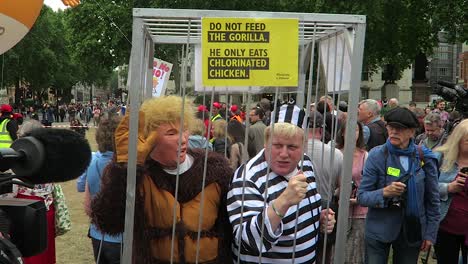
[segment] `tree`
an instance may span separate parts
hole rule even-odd
[[[109,1],[96,0],[92,1],[84,1],[78,8],[68,11],[72,42],[76,51],[76,57],[91,68],[85,68],[85,72],[98,68],[113,68],[128,62],[131,46],[128,42],[131,38],[132,13],[131,7],[181,8],[273,11],[319,13],[361,14],[367,16],[366,40],[364,64],[368,71],[374,71],[381,67],[394,69],[389,82],[399,77],[402,70],[408,67],[421,52],[429,55],[438,42],[437,33],[442,30],[450,32],[451,41],[460,41],[464,42],[468,40],[468,30],[466,6],[468,6],[467,0],[449,0],[445,1],[431,0],[360,0],[356,1],[292,0],[267,1],[263,0],[230,0],[137,0],[131,1],[119,0]],[[177,55],[180,50],[180,46],[158,48],[157,56],[174,64],[174,76],[177,76],[177,68],[180,62]]]
[[[36,22],[30,32],[12,49],[5,53],[5,64],[6,66],[5,79],[7,85],[14,85],[18,92],[21,84],[25,84],[32,90],[34,95],[41,101],[47,97],[48,88],[52,87],[63,90],[70,90],[73,82],[73,66],[70,61],[70,57],[66,47],[65,30],[61,20],[60,13],[56,13],[44,5]],[[23,93],[17,92],[15,102],[18,103],[23,100],[20,97]]]
[[[57,72],[54,77],[53,81],[51,85],[53,87],[57,90],[57,96],[67,98],[71,94],[71,90],[73,86],[79,81],[78,74],[80,72],[77,64],[71,57],[72,53],[70,49],[69,38],[69,33],[67,30],[65,23],[65,15],[63,11],[59,11],[56,15],[55,13],[54,22],[58,30],[55,34],[55,40],[52,44],[51,48],[56,54],[60,56],[60,62],[58,66]]]
[[[114,71],[111,75],[110,84],[110,88],[112,92],[116,91],[119,87],[118,86],[119,73],[116,71]]]
[[[468,19],[466,9],[468,1],[462,0],[439,1],[435,0],[377,0],[375,1],[333,1],[326,6],[321,6],[320,12],[363,14],[367,16],[366,36],[364,60],[364,64],[368,71],[373,72],[379,68],[392,69],[386,72],[388,82],[393,82],[401,77],[401,72],[412,64],[417,56],[423,53],[427,55],[432,54],[434,48],[438,43],[438,32],[444,30],[450,32],[450,42],[466,42],[468,38]]]
[[[79,62],[81,70],[84,75],[84,82],[90,83],[101,82],[109,79],[112,71],[115,67],[128,63],[129,56],[131,48],[131,32],[132,18],[131,1],[124,0],[104,1],[98,0],[96,1],[82,1],[82,4],[73,9],[66,10],[66,21],[69,32],[69,37],[72,49],[74,50],[73,57],[75,61]]]

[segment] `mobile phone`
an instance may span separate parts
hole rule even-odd
[[[460,172],[466,174],[468,174],[468,167],[464,167],[460,169]]]

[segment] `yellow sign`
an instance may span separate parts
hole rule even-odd
[[[400,169],[395,168],[391,167],[388,167],[387,172],[387,174],[391,176],[398,177],[400,176]]]
[[[298,19],[266,19],[244,18],[202,18],[202,28],[203,86],[298,86]]]

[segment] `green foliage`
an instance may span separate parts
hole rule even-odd
[[[468,41],[468,0],[445,0],[443,1],[433,1],[433,9],[437,12],[434,12],[433,21],[433,25],[442,24],[441,28],[445,29],[446,32],[448,32],[449,41],[456,41],[464,43]]]
[[[118,77],[122,78],[123,79],[123,83],[127,83],[128,73],[129,68],[127,64],[124,65],[119,67],[120,71],[118,73]]]
[[[159,7],[172,8],[187,8],[274,11],[317,13],[356,14],[366,15],[367,20],[364,63],[367,70],[372,72],[380,68],[391,68],[392,72],[388,74],[388,81],[391,82],[401,77],[401,72],[412,64],[416,56],[421,52],[430,56],[438,42],[438,32],[443,30],[449,32],[449,41],[456,42],[468,42],[468,13],[466,9],[468,5],[468,0],[449,0],[445,1],[433,0],[360,0],[356,1],[330,0],[279,0],[275,1],[253,0],[246,1],[242,0],[221,1],[217,0],[208,1],[204,0],[154,0],[154,5]]]
[[[466,9],[468,0],[358,0],[354,1],[332,0],[275,0],[271,1],[259,0],[131,0],[83,0],[78,7],[55,13],[45,5],[41,14],[31,31],[18,45],[5,54],[5,81],[7,85],[18,85],[21,80],[31,85],[37,95],[42,96],[49,87],[53,87],[66,96],[72,85],[79,81],[84,83],[101,85],[110,83],[114,68],[128,63],[131,49],[132,7],[241,10],[318,13],[356,14],[366,15],[367,19],[364,65],[370,72],[382,67],[392,70],[386,78],[388,82],[399,78],[401,71],[409,66],[420,52],[430,55],[437,44],[439,31],[444,30],[448,32],[449,41],[468,41],[468,19]],[[180,78],[179,69],[181,45],[156,45],[155,56],[174,64],[173,75],[174,80]]]
[[[131,1],[125,0],[104,1],[100,0],[94,1],[84,1],[76,8],[66,10],[67,26],[69,30],[71,47],[74,51],[74,59],[80,62],[82,69],[88,77],[89,81],[93,81],[105,75],[110,76],[111,69],[123,64],[128,63],[131,47],[131,37],[132,11]]]
[[[116,71],[115,71],[111,74],[110,85],[111,91],[114,91],[118,89],[118,83],[119,73]]]
[[[18,90],[20,81],[30,87],[35,95],[42,99],[46,97],[48,88],[53,87],[57,88],[64,92],[70,90],[74,81],[73,66],[70,61],[70,55],[66,46],[65,31],[61,17],[61,13],[55,13],[49,7],[44,6],[35,24],[28,34],[12,49],[5,53],[5,80],[7,85],[15,85]],[[16,92],[18,97],[20,92]],[[17,96],[16,101],[20,100]]]
[[[322,6],[317,12],[360,14],[367,16],[364,62],[365,67],[371,72],[376,70],[380,67],[393,69],[387,76],[387,81],[391,82],[400,78],[402,70],[406,69],[413,63],[416,56],[420,53],[431,55],[438,42],[438,31],[448,31],[450,36],[449,41],[456,42],[468,42],[468,19],[466,9],[468,0],[452,0],[448,1],[428,0],[384,0],[362,1],[328,1],[329,5]]]
[[[73,85],[79,81],[79,70],[77,64],[73,60],[71,56],[72,52],[70,49],[68,34],[69,35],[65,25],[64,15],[63,11],[59,11],[55,17],[55,22],[57,26],[56,41],[50,48],[57,54],[61,54],[57,74],[55,74],[54,81],[51,86],[59,90],[58,95],[65,95],[70,93]]]

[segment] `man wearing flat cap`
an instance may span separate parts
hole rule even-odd
[[[439,210],[438,171],[437,160],[434,154],[424,146],[417,146],[413,139],[416,129],[419,125],[417,118],[409,109],[396,107],[385,114],[386,126],[389,136],[385,144],[373,148],[369,153],[364,170],[361,184],[358,190],[358,203],[369,208],[366,220],[365,233],[366,263],[387,263],[390,245],[393,249],[393,263],[417,263],[420,250],[427,251],[431,245],[435,243],[440,215]]]

